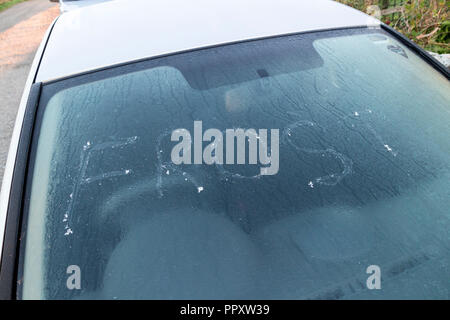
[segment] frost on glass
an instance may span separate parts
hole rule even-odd
[[[32,182],[32,198],[41,199],[39,204],[31,202],[25,255],[23,297],[72,298],[448,298],[450,294],[450,209],[450,85],[446,79],[397,41],[378,31],[348,33],[340,32],[302,35],[233,45],[167,57],[148,62],[145,68],[96,80],[68,86],[49,99],[42,122]],[[195,120],[202,120],[204,128],[276,128],[280,130],[280,169],[275,176],[260,176],[258,166],[210,165],[173,165],[170,156],[171,148],[170,133],[177,128],[192,129]],[[365,269],[370,265],[379,265],[382,276],[382,290],[367,290]],[[78,264],[81,274],[81,290],[68,290],[66,267]],[[285,49],[277,60],[277,47]]]

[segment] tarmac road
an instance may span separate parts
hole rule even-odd
[[[0,186],[2,180],[8,151],[17,111],[28,73],[35,53],[48,27],[51,23],[59,14],[59,9],[58,5],[47,0],[30,0],[18,4],[4,11],[0,12]]]

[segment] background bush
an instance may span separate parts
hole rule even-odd
[[[335,0],[367,13],[373,13],[375,4],[381,9],[381,20],[397,30],[427,50],[439,53],[450,53],[450,23],[449,19],[450,0]]]

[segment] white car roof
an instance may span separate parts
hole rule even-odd
[[[62,12],[66,12],[78,9],[84,7],[96,4],[107,1],[112,1],[110,0],[79,0],[75,1],[71,0],[61,0],[59,1],[60,5],[60,11]]]
[[[36,79],[37,82],[50,80],[90,70],[133,60],[213,45],[299,32],[339,28],[365,26],[379,26],[379,21],[356,10],[331,0],[197,0],[190,1],[178,0],[151,1],[147,0],[115,0],[61,14],[54,26],[43,55]]]

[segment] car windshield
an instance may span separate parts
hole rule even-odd
[[[450,298],[450,81],[414,52],[383,30],[362,28],[299,34],[212,47],[126,64],[43,84],[32,145],[24,219],[18,290],[18,298],[77,299],[165,299],[432,298]]]

